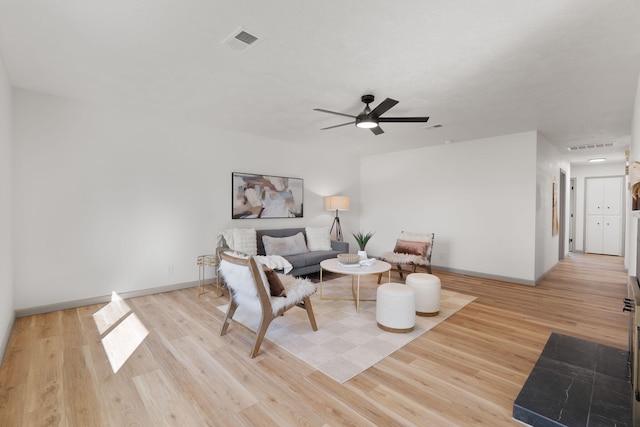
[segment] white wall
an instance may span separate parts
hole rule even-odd
[[[198,280],[196,256],[214,252],[218,232],[227,227],[271,228],[331,224],[333,214],[323,210],[323,195],[345,194],[353,197],[352,210],[341,215],[344,229],[350,230],[358,227],[359,164],[357,160],[299,146],[199,125],[174,117],[129,109],[106,108],[24,90],[14,90],[15,249],[14,254],[15,306],[20,309],[106,295],[112,293],[145,289]],[[304,219],[231,220],[231,171],[302,177],[305,185]],[[167,266],[172,266],[174,274],[167,276]]]
[[[552,236],[552,216],[553,182],[558,184],[558,201],[560,204],[560,169],[566,173],[565,192],[565,213],[564,218],[558,218],[565,223],[565,254],[568,249],[568,235],[569,195],[570,163],[542,134],[538,133],[537,138],[536,210],[535,277],[536,281],[540,279],[552,268],[557,264],[559,257],[559,244],[560,234]]]
[[[535,131],[516,134],[430,147],[363,158],[361,164],[361,183],[362,195],[361,222],[363,230],[377,232],[367,248],[368,253],[376,255],[393,249],[398,234],[403,230],[436,233],[432,260],[434,266],[532,284],[535,278],[536,190],[536,165],[537,135]]]
[[[8,76],[5,70],[4,63],[0,57],[0,362],[4,353],[4,349],[8,341],[10,333],[10,328],[13,323],[14,313],[12,243],[12,212],[13,208],[12,191],[12,115],[11,111],[12,99],[12,91]]]
[[[600,177],[625,176],[625,162],[614,162],[610,163],[606,162],[586,165],[578,165],[572,166],[571,173],[571,178],[576,178],[576,183],[574,190],[576,197],[576,228],[575,251],[584,251],[585,217],[585,208],[586,178]]]

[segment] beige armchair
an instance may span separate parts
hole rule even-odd
[[[254,345],[250,353],[252,358],[257,355],[269,325],[276,318],[294,306],[302,308],[306,310],[312,329],[317,332],[317,326],[310,299],[311,295],[316,292],[316,286],[309,280],[276,273],[272,271],[265,272],[262,266],[256,263],[254,257],[246,257],[234,256],[226,252],[219,252],[220,262],[219,271],[231,295],[229,307],[221,331],[221,336],[226,334],[236,309],[241,306],[260,314],[261,318],[256,334]],[[281,288],[275,293],[270,285],[268,277],[273,279],[273,274]],[[273,296],[274,293],[281,296]]]
[[[387,262],[392,265],[392,270],[399,272],[401,278],[403,278],[403,273],[415,273],[418,266],[424,267],[427,272],[431,274],[431,256],[433,248],[434,238],[434,233],[423,233],[407,232],[403,231],[397,239],[394,251],[385,253],[379,259]],[[377,279],[380,284],[381,275]]]

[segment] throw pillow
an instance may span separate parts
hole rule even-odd
[[[293,236],[279,238],[263,235],[263,242],[266,255],[278,255],[283,256],[301,254],[309,251],[306,245],[303,233],[301,231]]]
[[[257,243],[256,230],[253,228],[234,228],[233,231],[233,239],[234,245],[233,249],[251,256],[257,255]]]
[[[267,279],[269,286],[271,295],[277,297],[286,297],[286,291],[278,275],[274,270],[267,267],[263,267],[263,270]]]
[[[306,227],[305,229],[307,241],[308,251],[328,251],[332,250],[331,244],[330,227]]]
[[[397,239],[396,245],[394,249],[394,253],[401,253],[405,254],[416,255],[422,257],[426,256],[427,250],[429,246],[429,242],[406,241],[408,240]]]

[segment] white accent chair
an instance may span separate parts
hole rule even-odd
[[[385,253],[378,259],[390,263],[393,271],[398,271],[401,279],[403,278],[403,273],[415,273],[418,266],[425,268],[427,273],[431,274],[431,258],[435,236],[434,233],[420,233],[404,231],[400,233],[393,251]],[[380,283],[382,275],[378,275],[378,284]]]
[[[245,307],[254,312],[260,313],[261,318],[253,347],[250,353],[250,357],[255,357],[258,353],[268,327],[273,320],[291,308],[296,306],[306,310],[311,326],[314,331],[318,330],[309,296],[316,292],[316,286],[310,280],[284,275],[278,275],[286,290],[286,297],[275,297],[270,295],[269,286],[266,276],[261,265],[258,265],[253,257],[237,257],[225,252],[220,252],[219,256],[221,260],[219,268],[223,280],[230,292],[230,304],[221,331],[221,336],[226,334],[236,309],[240,306]]]

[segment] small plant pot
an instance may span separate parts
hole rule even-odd
[[[363,250],[361,250],[357,253],[361,260],[365,260],[368,259],[367,254],[367,252]]]

